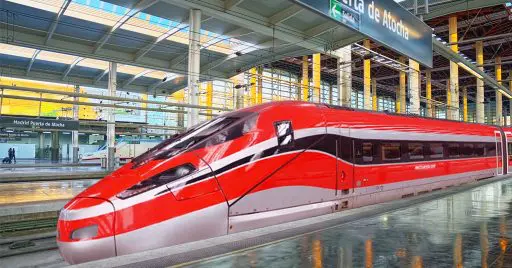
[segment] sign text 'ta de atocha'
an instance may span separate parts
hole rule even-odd
[[[382,44],[410,58],[415,60],[428,67],[432,67],[432,29],[422,21],[401,6],[392,0],[299,0],[292,0],[297,3],[317,13],[319,13],[343,25],[359,32],[373,40]]]

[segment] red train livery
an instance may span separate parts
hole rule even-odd
[[[75,197],[61,211],[58,223],[58,244],[62,255],[68,263],[77,263],[125,254],[228,234],[405,197],[450,186],[505,174],[508,166],[509,140],[512,136],[512,130],[493,126],[351,110],[327,105],[301,102],[278,102],[260,105],[221,115],[163,142],[144,154],[136,158]]]

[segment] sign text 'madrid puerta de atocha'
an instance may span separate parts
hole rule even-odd
[[[4,116],[0,116],[0,127],[25,128],[38,128],[45,129],[68,130],[78,130],[79,126],[79,122],[75,120],[64,120],[50,119],[38,118],[18,117]]]
[[[415,60],[428,67],[432,67],[432,29],[418,18],[405,9],[393,0],[314,0],[292,0],[316,12],[326,16],[342,24],[367,36],[371,39],[376,41],[406,56]]]

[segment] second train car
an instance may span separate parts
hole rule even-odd
[[[219,236],[411,196],[451,186],[506,174],[508,170],[512,129],[493,126],[353,110],[327,105],[302,102],[278,102],[259,105],[218,116],[164,142],[136,158],[75,197],[61,211],[58,223],[58,244],[62,255],[68,263],[78,263]]]

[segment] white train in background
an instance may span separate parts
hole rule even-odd
[[[116,142],[115,149],[115,157],[119,159],[122,162],[128,162],[133,158],[149,150],[161,142],[160,140],[121,140]],[[103,145],[94,152],[81,154],[79,156],[81,161],[99,161],[103,158],[107,158],[107,145]]]

